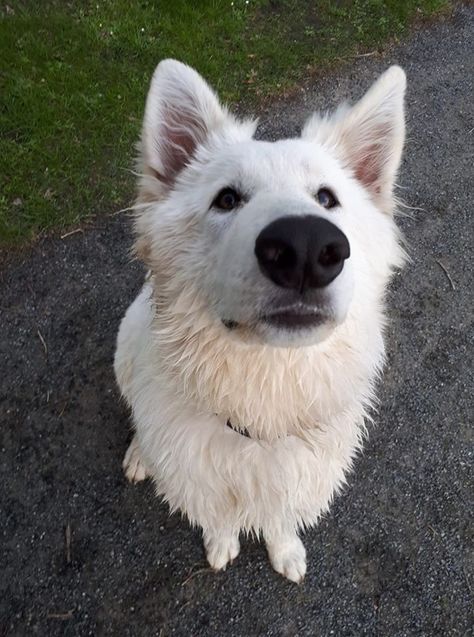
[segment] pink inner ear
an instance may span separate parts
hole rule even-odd
[[[373,192],[379,194],[381,186],[380,181],[382,176],[389,146],[388,142],[391,134],[391,129],[389,125],[380,125],[367,131],[367,139],[350,140],[353,146],[349,153],[353,156],[352,164],[356,178],[365,186]]]
[[[357,157],[355,169],[355,175],[358,180],[367,187],[374,189],[376,186],[380,176],[382,166],[382,162],[380,144],[375,143],[367,147],[364,147],[362,156]]]
[[[161,154],[163,159],[164,171],[163,180],[167,183],[171,183],[179,172],[182,170],[192,157],[198,143],[203,135],[202,127],[198,121],[192,117],[192,115],[184,110],[180,111],[169,108],[163,112],[163,123],[160,138]]]

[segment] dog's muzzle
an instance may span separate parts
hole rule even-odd
[[[279,302],[256,318],[257,322],[274,328],[292,331],[297,331],[314,329],[325,323],[333,321],[333,313],[325,298],[324,289],[337,278],[342,271],[346,260],[350,257],[350,247],[348,239],[338,227],[326,219],[312,215],[281,217],[265,227],[257,237],[254,251],[261,273],[279,288]],[[234,330],[241,325],[236,321],[228,318],[222,320],[223,325],[229,330]]]

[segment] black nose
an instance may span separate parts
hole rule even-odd
[[[333,224],[325,219],[314,216],[290,216],[277,219],[264,228],[256,239],[255,252],[262,273],[279,286],[303,292],[307,289],[325,287],[339,275],[343,268],[344,262],[350,255],[350,244],[343,232]]]

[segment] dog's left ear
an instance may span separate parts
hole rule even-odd
[[[383,211],[391,212],[393,208],[393,189],[401,158],[405,133],[404,102],[406,79],[404,71],[399,66],[392,66],[379,78],[361,100],[352,107],[342,106],[333,115],[322,118],[318,115],[312,116],[305,125],[302,135],[332,149],[343,163],[350,168],[355,176],[366,188],[375,202]]]

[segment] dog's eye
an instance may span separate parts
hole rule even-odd
[[[326,188],[321,188],[317,193],[316,197],[319,204],[326,209],[330,209],[339,205],[339,203],[332,191]]]
[[[241,198],[237,192],[231,188],[227,187],[220,191],[213,202],[213,206],[218,208],[224,211],[231,211],[240,204]]]

